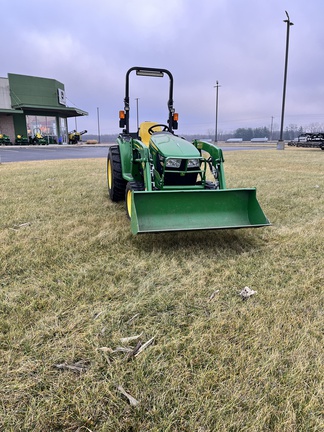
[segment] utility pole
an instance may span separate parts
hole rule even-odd
[[[271,123],[270,134],[270,141],[272,141],[273,131],[273,121],[274,117],[272,115],[271,119]]]
[[[215,119],[215,134],[214,141],[215,143],[217,142],[218,132],[217,134],[218,130],[217,131],[218,127],[218,90],[220,86],[218,82],[219,81],[216,81],[216,85],[213,87],[216,88],[216,102]]]
[[[285,107],[286,87],[287,76],[288,62],[289,40],[290,26],[294,25],[290,20],[289,16],[287,11],[285,11],[287,18],[287,19],[283,21],[287,24],[286,41],[285,65],[284,74],[283,93],[281,118],[280,137],[277,146],[277,150],[284,150],[285,146],[285,144],[283,138],[284,116]]]
[[[98,129],[98,143],[100,143],[100,128],[99,113],[99,107],[97,107],[97,113]]]

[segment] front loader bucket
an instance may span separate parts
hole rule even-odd
[[[252,189],[199,190],[137,191],[133,192],[131,219],[132,234],[150,232],[221,229],[263,227],[271,224],[264,214],[256,198],[256,188]]]

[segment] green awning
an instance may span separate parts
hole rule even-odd
[[[45,115],[58,115],[64,117],[68,117],[87,116],[89,112],[87,112],[75,107],[71,107],[59,106],[56,107],[50,106],[32,105],[18,104],[20,105],[15,105],[15,109],[13,113],[20,112],[21,109],[26,114],[33,113],[34,116],[36,112],[40,116],[42,112]],[[19,108],[19,111],[16,109]]]
[[[24,114],[24,112],[23,111],[19,109],[20,110],[12,109],[4,109],[0,108],[0,113],[7,114]]]

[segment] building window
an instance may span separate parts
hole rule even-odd
[[[58,142],[58,137],[57,128],[56,117],[48,116],[36,116],[26,115],[26,120],[28,137],[35,138],[36,134],[40,134],[46,139],[49,144],[54,144]]]

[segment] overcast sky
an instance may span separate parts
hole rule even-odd
[[[118,132],[118,111],[123,109],[125,74],[130,67],[137,66],[159,67],[169,69],[174,77],[174,106],[179,115],[179,133],[188,134],[214,132],[215,126],[216,79],[219,81],[219,99],[218,132],[227,132],[242,127],[270,126],[272,119],[279,129],[281,112],[287,25],[284,21],[286,9],[294,25],[290,27],[289,61],[286,99],[285,126],[292,124],[305,125],[324,122],[324,28],[323,24],[324,0],[211,0],[58,0],[53,1],[35,0],[0,0],[1,20],[1,48],[0,77],[7,77],[8,72],[56,79],[65,85],[67,104],[89,112],[89,117],[77,118],[77,130],[87,129],[89,133],[98,133],[98,108],[101,134]],[[133,76],[131,80],[131,108],[132,122],[136,126],[136,97],[138,101],[140,121],[147,120],[165,123],[167,119],[168,78],[146,78]],[[69,119],[69,128],[74,130],[75,120]]]

